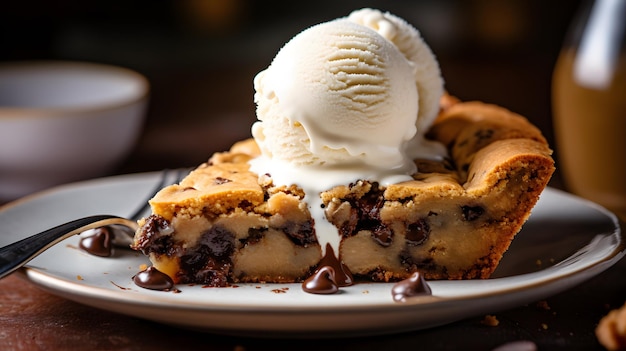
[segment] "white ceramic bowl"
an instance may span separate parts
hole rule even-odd
[[[0,62],[0,201],[8,201],[45,188],[64,183],[105,175],[121,162],[133,148],[142,130],[149,93],[149,83],[144,76],[131,70],[114,66],[82,62],[54,61]]]

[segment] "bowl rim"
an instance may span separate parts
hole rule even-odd
[[[126,107],[148,99],[151,89],[149,80],[142,74],[132,69],[116,65],[96,62],[72,60],[23,60],[19,61],[8,61],[0,62],[0,70],[22,67],[44,67],[48,66],[61,67],[65,66],[69,67],[74,66],[84,67],[112,71],[123,74],[130,77],[139,83],[139,94],[130,98],[121,100],[114,102],[95,104],[93,106],[65,107],[6,107],[0,106],[0,120],[19,118],[41,118],[44,113],[46,118],[57,116],[70,117],[75,117],[85,113],[104,112]]]

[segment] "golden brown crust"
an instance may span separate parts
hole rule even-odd
[[[541,154],[552,155],[547,142],[540,130],[533,125],[524,117],[499,106],[477,102],[465,102],[455,104],[443,110],[429,131],[427,136],[445,144],[448,148],[460,175],[464,179],[471,164],[477,152],[494,142],[499,140],[520,139],[526,139],[533,140],[544,146],[545,150],[536,149]],[[503,160],[497,156],[495,160]]]
[[[258,183],[258,176],[248,171],[249,166],[245,163],[222,163],[213,165],[203,164],[193,171],[180,183],[164,188],[150,201],[153,213],[158,213],[167,220],[171,220],[174,214],[186,214],[190,216],[211,215],[216,216],[239,207],[244,200],[254,206],[259,205],[264,201],[262,188]]]

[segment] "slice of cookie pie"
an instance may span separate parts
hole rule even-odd
[[[326,219],[335,227],[340,238],[338,257],[355,277],[376,281],[393,281],[406,278],[417,270],[427,279],[459,279],[488,278],[527,218],[554,171],[550,148],[539,130],[522,117],[503,108],[477,102],[458,103],[443,99],[441,112],[428,133],[428,137],[445,145],[450,156],[441,160],[415,160],[418,171],[410,181],[384,186],[366,179],[334,187],[313,196],[320,196]],[[140,222],[133,247],[148,255],[155,268],[169,275],[176,282],[224,286],[239,282],[299,282],[307,279],[318,266],[324,250],[316,234],[316,222],[307,203],[304,190],[296,185],[274,185],[271,174],[257,174],[250,171],[248,161],[260,155],[257,144],[251,139],[236,143],[228,152],[216,153],[210,160],[193,171],[181,183],[164,188],[150,202],[154,214]]]

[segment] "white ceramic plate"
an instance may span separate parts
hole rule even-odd
[[[20,271],[27,280],[52,293],[91,306],[164,323],[219,333],[262,336],[311,336],[320,337],[382,334],[427,328],[526,304],[566,290],[600,273],[618,261],[624,254],[624,241],[615,216],[597,205],[560,191],[548,188],[543,194],[532,215],[506,254],[492,279],[465,281],[429,281],[434,297],[417,298],[406,303],[393,302],[391,294],[392,284],[382,283],[359,284],[346,288],[336,295],[314,295],[303,292],[299,284],[241,284],[237,287],[217,288],[180,285],[180,293],[153,291],[137,287],[131,279],[147,261],[143,256],[129,250],[117,250],[115,257],[102,258],[89,255],[77,249],[78,237],[71,238],[57,245],[36,258]],[[10,204],[0,211],[1,246],[67,221],[84,216],[98,214],[129,215],[159,181],[158,173],[147,173],[105,178],[62,186]]]

